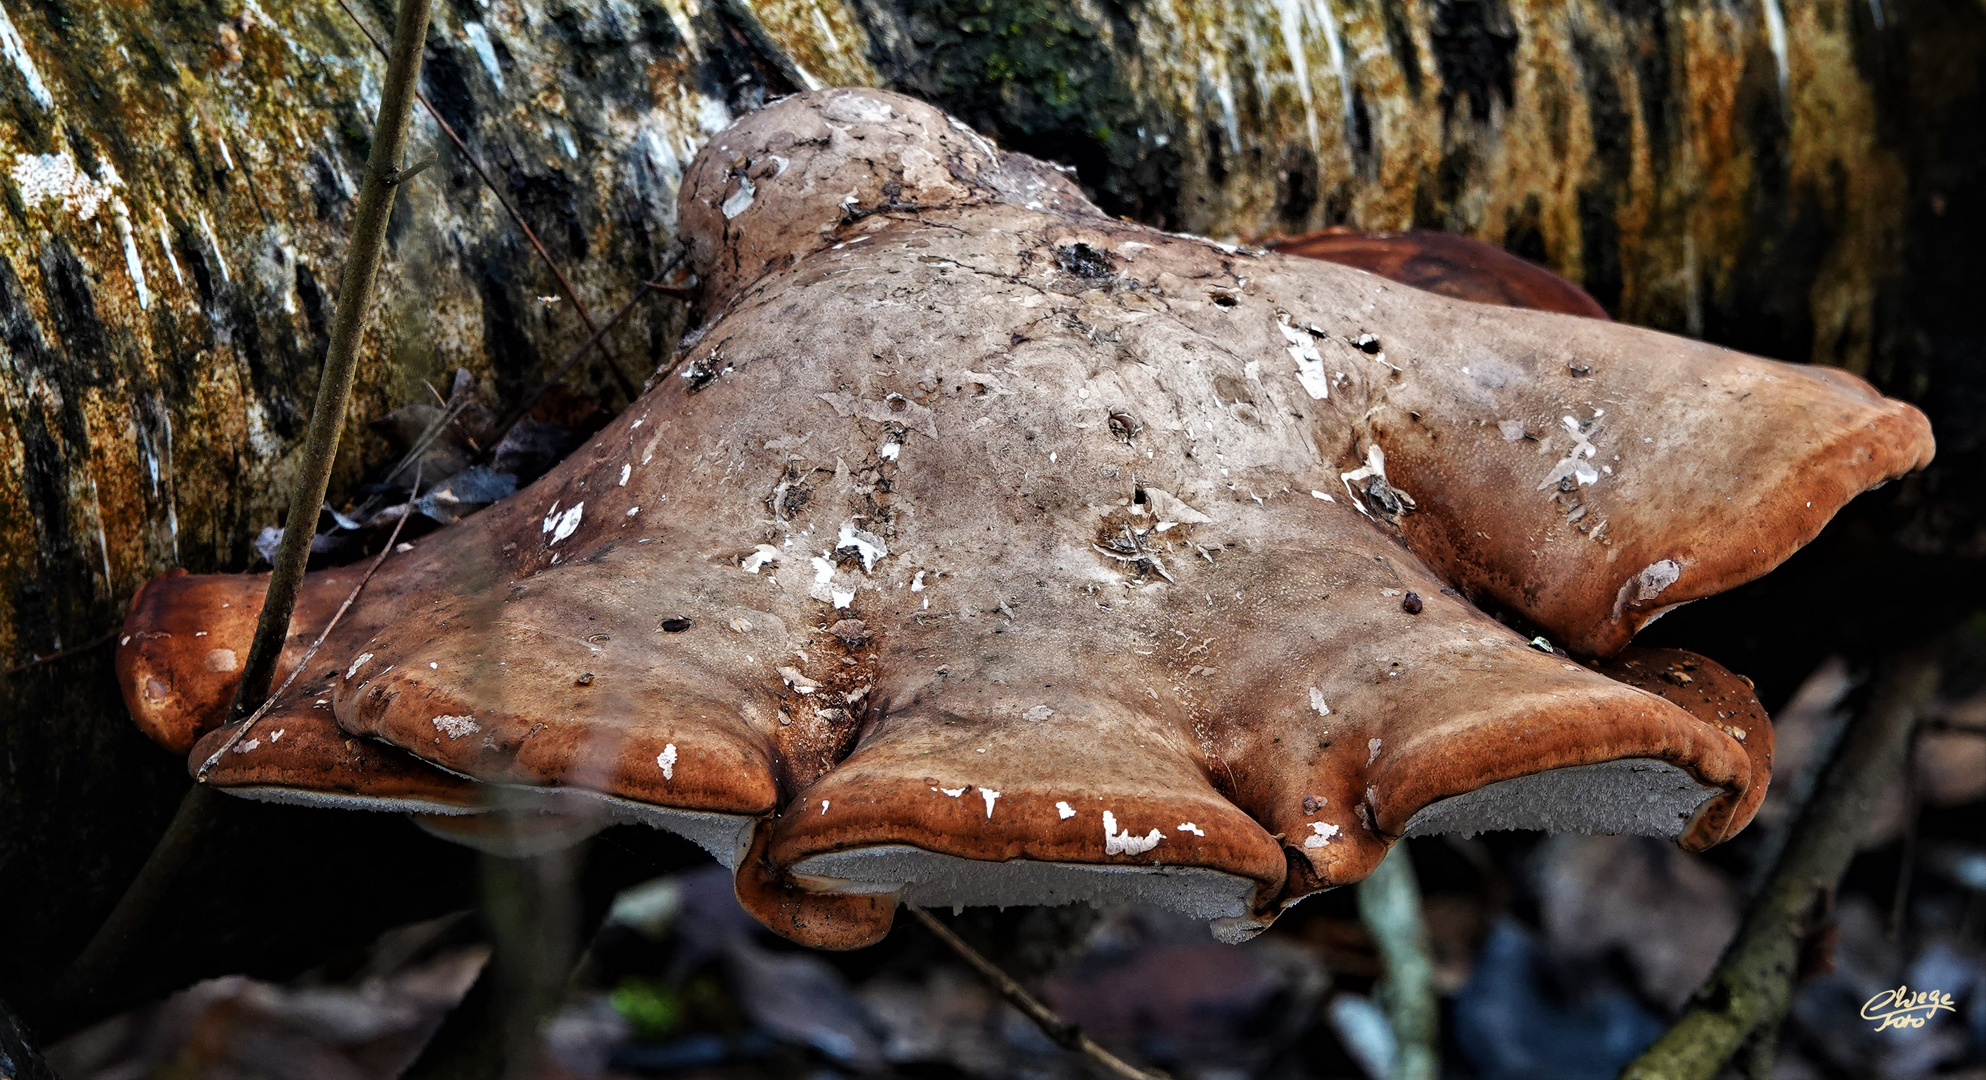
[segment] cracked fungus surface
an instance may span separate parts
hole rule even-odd
[[[926,105],[882,92],[830,91],[777,102],[716,137],[688,172],[679,210],[705,290],[706,321],[679,368],[554,471],[516,496],[388,561],[287,698],[210,775],[224,789],[268,799],[419,811],[437,831],[479,842],[493,804],[555,836],[581,813],[680,830],[737,869],[741,898],[768,926],[813,945],[853,947],[885,933],[896,903],[1045,903],[1138,896],[1207,917],[1224,937],[1247,936],[1305,893],[1361,879],[1404,833],[1518,827],[1651,833],[1706,847],[1742,828],[1765,791],[1772,732],[1745,682],[1692,655],[1622,648],[1647,619],[1765,572],[1806,541],[1854,494],[1926,462],[1932,446],[1922,415],[1837,372],[1793,366],[1599,320],[1462,303],[1328,263],[1237,250],[1102,217],[1053,169],[995,148]],[[204,663],[214,647],[244,649],[262,579],[175,576],[152,583],[135,603],[118,659],[134,714],[159,740],[184,748],[215,723],[231,676]],[[335,607],[353,572],[314,576],[306,612]],[[1470,600],[1512,611],[1550,639],[1530,641]]]

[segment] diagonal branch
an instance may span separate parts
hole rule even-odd
[[[1874,801],[1902,769],[1915,723],[1938,683],[1939,665],[1928,651],[1900,658],[1840,742],[1822,780],[1802,810],[1763,890],[1755,897],[1736,936],[1707,982],[1697,991],[1683,1014],[1656,1042],[1620,1074],[1622,1080],[1711,1080],[1749,1043],[1769,1056],[1771,1039],[1788,1008],[1797,974],[1803,927],[1830,906],[1833,892],[1856,849]]]
[[[195,786],[185,794],[166,832],[115,907],[64,976],[56,996],[64,1005],[73,1006],[97,990],[128,946],[132,937],[147,926],[182,868],[191,861],[200,840],[213,825],[219,796],[204,783],[206,772],[262,718],[302,672],[394,548],[407,517],[397,520],[384,546],[281,686],[265,700],[199,768]],[[420,476],[418,465],[408,499],[410,504],[418,494]]]
[[[1161,1080],[1162,1075],[1138,1069],[1119,1058],[1093,1040],[1075,1024],[1062,1018],[955,934],[952,930],[922,907],[906,903],[904,907],[918,919],[928,931],[974,969],[984,982],[1037,1026],[1052,1041],[1066,1050],[1080,1053],[1112,1075],[1129,1080]]]
[[[357,365],[357,357],[383,251],[386,228],[398,186],[408,175],[400,166],[432,0],[401,0],[390,61],[374,124],[374,138],[357,205],[329,343],[281,543],[249,653],[227,717],[260,714],[266,703],[294,612],[317,521],[335,458]],[[210,830],[217,811],[217,795],[197,783],[184,797],[170,826],[118,903],[62,979],[56,996],[72,1006],[96,991],[133,938],[153,918],[168,889]]]

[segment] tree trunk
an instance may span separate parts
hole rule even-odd
[[[769,96],[820,85],[882,83],[930,98],[1013,147],[1071,163],[1106,208],[1185,230],[1252,238],[1335,225],[1459,230],[1496,242],[1578,279],[1620,317],[1772,355],[1842,364],[1938,411],[1941,390],[1986,391],[1977,363],[1982,317],[1944,281],[1980,269],[1980,248],[1939,214],[1963,215],[1974,237],[1986,186],[1976,132],[1986,14],[1975,0],[1744,0],[924,0],[457,0],[434,15],[422,88],[542,239],[599,322],[675,261],[675,184],[709,135]],[[320,359],[383,62],[334,0],[0,0],[0,629],[0,664],[100,642],[137,586],[164,569],[247,570],[254,533],[278,519]],[[4,676],[0,698],[0,996],[29,1001],[102,919],[162,828],[186,783],[183,763],[144,742],[125,717],[100,646]],[[430,116],[415,114],[412,155],[439,159],[401,194],[332,501],[386,454],[365,424],[466,366],[501,404],[517,402],[589,331],[570,300]],[[687,312],[655,297],[609,334],[607,354],[637,383],[669,357]],[[1980,538],[1977,463],[1928,497],[1926,544],[1956,551]],[[371,825],[365,835],[417,876],[429,840]],[[583,368],[599,396],[621,398],[607,366]],[[256,807],[271,830],[314,815]],[[391,12],[365,0],[357,13],[382,31]],[[327,908],[356,885],[320,880]],[[459,888],[435,878],[425,903]]]

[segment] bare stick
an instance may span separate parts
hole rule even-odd
[[[245,735],[249,728],[269,711],[308,664],[392,550],[406,519],[404,515],[395,525],[381,551],[283,683],[198,770],[195,787],[185,794],[166,832],[106,920],[65,975],[55,997],[66,1005],[80,1005],[86,996],[93,993],[110,972],[109,966],[123,955],[131,938],[146,926],[174,880],[196,851],[198,838],[209,828],[217,809],[215,793],[203,783],[208,770]],[[420,479],[418,466],[408,502],[417,496]]]
[[[95,649],[117,637],[119,631],[113,630],[81,644],[53,652],[44,656],[34,657],[6,669],[0,673],[9,676],[20,674],[37,666],[57,661]]]
[[[1357,905],[1362,918],[1379,949],[1385,968],[1377,992],[1394,1033],[1398,1049],[1392,1080],[1435,1080],[1440,1075],[1437,998],[1434,991],[1431,949],[1422,912],[1420,892],[1407,849],[1407,841],[1402,838],[1357,889]]]
[[[373,130],[374,137],[352,225],[350,245],[340,281],[336,310],[300,469],[266,597],[229,716],[236,719],[254,711],[267,698],[297,599],[317,519],[329,483],[354,378],[358,352],[380,264],[388,220],[402,174],[400,167],[432,0],[401,0],[392,52]]]
[[[585,304],[581,301],[569,280],[521,214],[500,190],[457,132],[447,123],[424,93],[417,91],[417,98],[435,122],[520,230],[536,253],[556,279],[563,296],[570,301],[589,331],[597,334],[599,330]],[[631,402],[639,395],[638,389],[611,353],[602,349],[611,373]],[[386,48],[344,0],[336,0],[341,8],[382,56],[386,55]]]
[[[421,468],[417,463],[415,477],[409,491],[407,510],[395,523],[383,547],[322,630],[308,647],[284,681],[200,766],[195,776],[197,782],[204,783],[208,773],[224,754],[235,746],[261,718],[269,712],[300,674],[304,672],[328,637],[351,607],[382,564],[392,552],[403,527],[413,512],[421,479]]]
[[[185,793],[169,826],[111,912],[63,976],[51,995],[64,1012],[82,1010],[114,972],[113,966],[126,954],[131,942],[151,921],[170,887],[198,849],[201,838],[212,828],[221,798],[212,788],[197,783]]]
[[[1051,1040],[1066,1050],[1083,1054],[1112,1075],[1130,1080],[1163,1080],[1162,1074],[1140,1070],[1117,1057],[1083,1033],[1079,1026],[1063,1019],[960,938],[943,923],[922,907],[905,903],[905,907],[936,937],[975,970],[984,982],[1041,1029]]]
[[[492,449],[541,397],[560,381],[588,352],[603,340],[607,332],[633,310],[645,296],[656,294],[682,299],[688,296],[687,290],[648,281],[602,326],[595,330],[591,337],[570,353],[560,366],[535,389],[521,400],[495,427],[491,440]]]
[[[1754,899],[1737,934],[1707,982],[1696,993],[1681,1017],[1645,1052],[1621,1072],[1621,1080],[1711,1080],[1752,1039],[1775,1030],[1789,1006],[1798,967],[1801,931],[1813,915],[1831,905],[1832,893],[1854,852],[1875,801],[1901,770],[1916,720],[1938,683],[1939,666],[1929,653],[1918,653],[1899,659],[1842,739],[1821,781],[1803,808],[1764,888]]]

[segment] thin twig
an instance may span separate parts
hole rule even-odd
[[[446,121],[424,93],[417,90],[417,98],[438,126],[521,231],[536,253],[556,279],[563,296],[571,302],[590,332],[599,332],[592,316],[567,277],[521,214],[497,186],[457,132]],[[602,349],[611,373],[631,403],[639,394],[639,390],[610,351]],[[387,49],[344,0],[336,0],[341,8],[383,57]]]
[[[134,939],[153,921],[171,886],[190,861],[214,823],[222,797],[210,787],[196,783],[184,794],[166,831],[105,920],[50,994],[63,1014],[86,1013],[89,1002],[115,973],[114,966],[126,956]]]
[[[1041,1029],[1050,1040],[1066,1050],[1083,1054],[1112,1075],[1131,1080],[1163,1080],[1163,1074],[1141,1070],[1122,1060],[1095,1042],[1077,1025],[1062,1018],[960,938],[947,926],[921,907],[905,903],[905,907],[936,937],[975,970],[985,983]]]
[[[1775,1029],[1786,1013],[1798,973],[1801,932],[1816,913],[1828,910],[1834,889],[1856,850],[1874,801],[1901,770],[1917,719],[1938,684],[1939,666],[1927,651],[1898,659],[1868,705],[1846,731],[1822,778],[1802,810],[1764,888],[1754,898],[1737,933],[1717,967],[1675,1023],[1620,1075],[1622,1080],[1712,1080],[1750,1040]]]
[[[513,426],[593,348],[605,337],[606,333],[634,309],[645,296],[652,294],[663,295],[685,300],[691,295],[688,290],[651,281],[646,283],[602,326],[595,330],[591,337],[570,353],[560,366],[535,389],[527,395],[496,425],[489,439],[493,449]]]
[[[383,547],[322,630],[308,647],[287,677],[248,718],[241,722],[227,740],[202,763],[195,776],[197,782],[204,783],[211,768],[247,734],[249,730],[275,706],[282,696],[311,663],[320,648],[355,602],[373,576],[393,551],[401,531],[412,512],[421,481],[421,467],[418,463],[408,497],[408,512],[397,519]]]
[[[1391,1080],[1436,1080],[1440,1073],[1438,1017],[1430,944],[1422,910],[1420,892],[1407,847],[1407,840],[1401,839],[1357,887],[1357,907],[1378,948],[1385,969],[1376,991],[1392,1028],[1398,1049]]]
[[[1919,829],[1923,808],[1909,762],[1915,754],[1906,753],[1903,781],[1905,812],[1905,827],[1903,832],[1901,861],[1894,886],[1887,924],[1887,936],[1893,944],[1900,938],[1907,913],[1917,855]],[[1914,751],[1917,741],[1913,738],[1910,749]]]
[[[390,483],[409,466],[415,464],[438,439],[448,426],[456,421],[475,401],[474,393],[459,387],[453,388],[450,397],[442,400],[443,410],[422,432],[402,456],[381,480],[382,485]]]
[[[263,607],[228,717],[237,719],[254,711],[266,700],[287,635],[342,431],[357,364],[358,353],[380,265],[388,221],[403,173],[400,168],[432,0],[400,0],[394,43],[373,128],[374,138],[352,223],[350,243],[341,277],[333,324],[297,478]]]
[[[12,676],[38,666],[81,654],[99,647],[117,637],[119,631],[114,629],[106,633],[81,644],[27,660],[6,669],[1,674]]]

